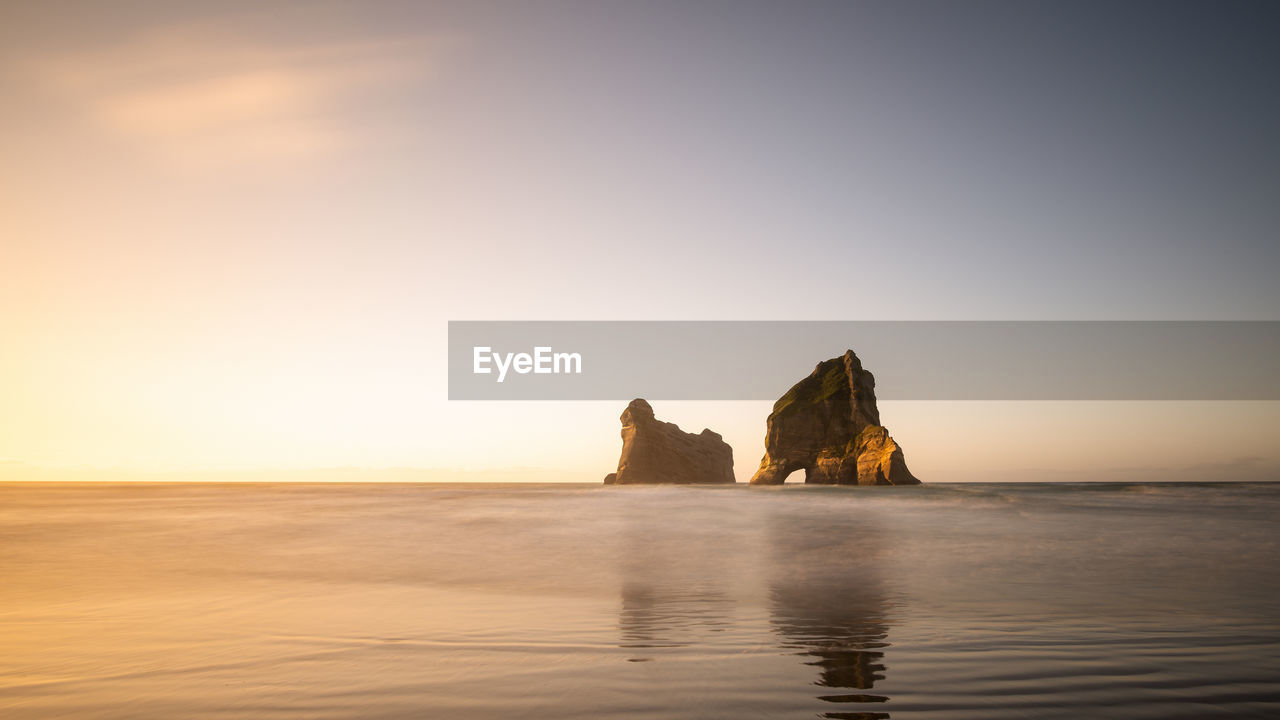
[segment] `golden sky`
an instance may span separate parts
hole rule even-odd
[[[942,42],[936,54],[919,51],[929,29],[879,4],[783,16],[762,5],[725,16],[723,6],[330,4],[140,3],[114,7],[9,5],[0,10],[0,158],[0,332],[0,479],[34,477],[47,467],[122,473],[424,467],[456,478],[597,480],[616,463],[619,403],[449,403],[445,398],[445,321],[461,319],[1274,319],[1274,212],[1246,202],[1276,165],[1238,150],[1253,126],[1228,123],[1235,135],[1189,123],[1145,133],[1157,112],[1180,118],[1177,93],[1133,102],[1141,68],[1089,86],[1069,38],[1049,34],[1044,45]],[[1275,403],[884,403],[884,418],[922,479],[1156,479],[1142,475],[1253,477],[1278,467]],[[658,414],[691,429],[716,428],[734,445],[740,478],[758,463],[768,403],[657,403]],[[1052,93],[1014,102],[1045,83],[1006,71],[1012,56],[1061,76]],[[1243,92],[1216,99],[1219,113],[1267,126]]]

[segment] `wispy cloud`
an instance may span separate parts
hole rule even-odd
[[[363,139],[351,117],[372,98],[396,93],[425,77],[437,60],[441,41],[420,37],[381,38],[334,41],[287,41],[258,39],[225,25],[206,25],[148,30],[115,44],[42,59],[35,66],[37,78],[74,112],[101,131],[121,137],[166,160],[200,166],[300,160],[325,154]]]

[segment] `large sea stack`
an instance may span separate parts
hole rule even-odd
[[[698,434],[684,432],[675,424],[657,420],[649,403],[643,399],[634,399],[621,415],[623,447],[617,471],[606,476],[604,484],[653,484],[734,483],[732,449],[718,434],[706,428]]]
[[[849,350],[842,356],[819,363],[811,374],[794,386],[776,402],[767,420],[766,451],[759,468],[750,482],[765,485],[782,484],[794,470],[804,469],[806,483],[847,485],[913,485],[921,483],[907,469],[901,449],[880,423],[872,373],[864,369],[853,351]]]

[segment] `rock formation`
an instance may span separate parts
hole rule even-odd
[[[623,447],[617,470],[605,477],[604,484],[711,483],[734,483],[732,448],[716,433],[706,428],[699,434],[685,433],[675,424],[657,420],[649,403],[642,399],[634,399],[621,415]]]
[[[794,386],[776,402],[767,422],[766,453],[750,483],[763,485],[781,484],[794,470],[805,469],[805,483],[852,485],[912,485],[921,483],[907,469],[901,449],[881,424],[874,391],[874,376],[864,369],[852,350],[842,356],[819,363],[811,374]]]

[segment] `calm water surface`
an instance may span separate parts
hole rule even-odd
[[[353,485],[30,485],[0,485],[0,718],[630,718],[897,718],[1280,718],[1280,485],[932,485],[916,488]]]

